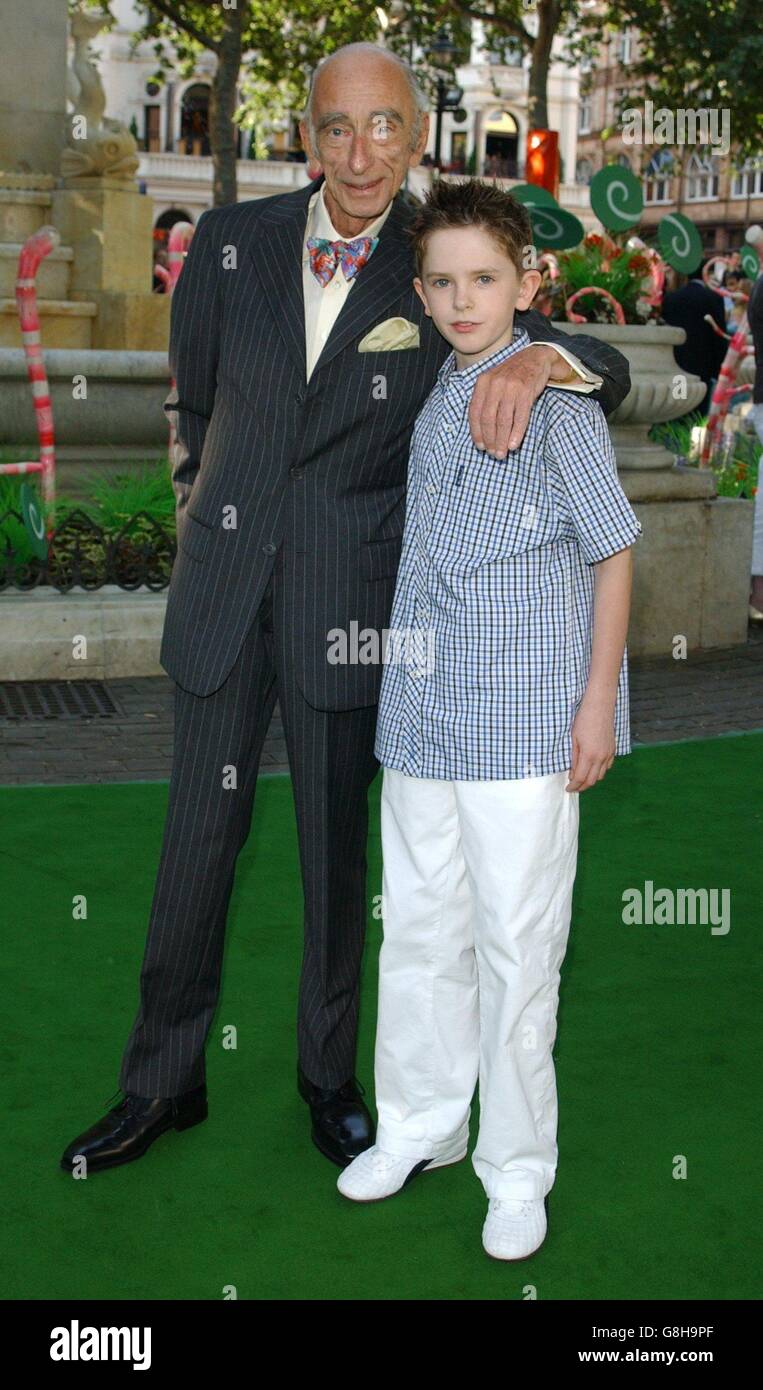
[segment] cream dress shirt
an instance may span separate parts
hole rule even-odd
[[[303,286],[304,296],[307,382],[310,377],[342,307],[355,282],[346,280],[342,268],[338,266],[332,278],[323,288],[311,271],[307,240],[310,236],[334,241],[356,239],[341,236],[333,225],[325,201],[325,180],[309,202],[306,229],[303,244]],[[578,380],[553,383],[557,388],[589,393],[602,386],[602,378],[588,370],[579,359],[565,348],[554,343],[547,345],[554,347],[577,374]],[[357,236],[377,237],[392,207],[392,202]]]

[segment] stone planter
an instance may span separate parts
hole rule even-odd
[[[715,496],[714,478],[709,470],[676,470],[673,454],[648,438],[651,425],[676,419],[697,407],[704,397],[706,387],[696,375],[682,372],[675,360],[673,349],[685,341],[685,330],[669,326],[590,324],[575,325],[559,322],[558,327],[571,334],[584,333],[610,343],[627,357],[631,371],[631,391],[609,420],[623,487],[632,501],[644,496]],[[675,387],[678,376],[683,376],[686,383],[685,394],[676,400]],[[648,478],[631,476],[643,473],[668,475]]]
[[[643,533],[634,546],[634,585],[628,647],[631,655],[669,655],[686,646],[686,650],[730,646],[746,642],[752,542],[753,501],[717,497],[713,471],[677,464],[669,451],[647,438],[650,425],[675,419],[698,406],[706,390],[699,378],[686,373],[686,394],[676,401],[672,390],[679,372],[672,349],[685,340],[684,330],[673,327],[558,323],[572,337],[582,332],[611,343],[628,358],[633,383],[627,397],[609,419],[621,483],[642,525]]]
[[[44,586],[23,593],[12,590],[0,594],[0,623],[3,632],[2,671],[4,680],[79,679],[88,678],[106,680],[119,677],[166,675],[158,660],[167,599],[167,591],[153,592],[144,588],[128,592],[106,584],[94,592],[75,590],[63,594]],[[75,659],[75,650],[81,656],[83,636],[87,640],[86,659]]]
[[[44,351],[43,356],[51,390],[57,450],[101,449],[107,457],[112,450],[130,451],[134,457],[167,446],[169,425],[162,407],[171,387],[166,352],[52,349]],[[0,446],[29,444],[32,457],[37,457],[37,434],[32,396],[22,349],[0,349]],[[87,385],[87,399],[75,398],[72,381],[84,377]]]

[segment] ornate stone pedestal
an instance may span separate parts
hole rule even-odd
[[[63,187],[53,192],[51,219],[74,254],[69,290],[74,301],[84,299],[95,304],[97,312],[93,325],[91,343],[92,348],[164,351],[168,341],[170,296],[152,294],[152,210],[150,202],[140,194],[134,184],[98,176],[66,179]]]

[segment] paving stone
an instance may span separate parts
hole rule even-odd
[[[168,677],[126,678],[105,682],[119,712],[109,718],[34,722],[0,721],[0,784],[10,786],[41,783],[64,784],[154,780],[166,781],[170,776],[173,742],[174,686]],[[679,664],[672,656],[629,660],[632,740],[634,744],[655,743],[763,728],[763,630],[750,626],[748,642],[742,647],[692,654]],[[276,705],[262,755],[261,774],[289,773],[287,748],[280,711]]]

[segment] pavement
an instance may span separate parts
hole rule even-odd
[[[0,785],[60,784],[141,781],[157,781],[169,778],[172,752],[173,710],[173,684],[168,677],[114,679],[104,683],[117,712],[97,717],[46,719],[0,718]],[[632,740],[635,745],[708,737],[763,728],[763,625],[751,625],[746,645],[691,654],[686,659],[658,658],[629,660]],[[287,748],[277,705],[261,759],[260,776],[288,772]]]

